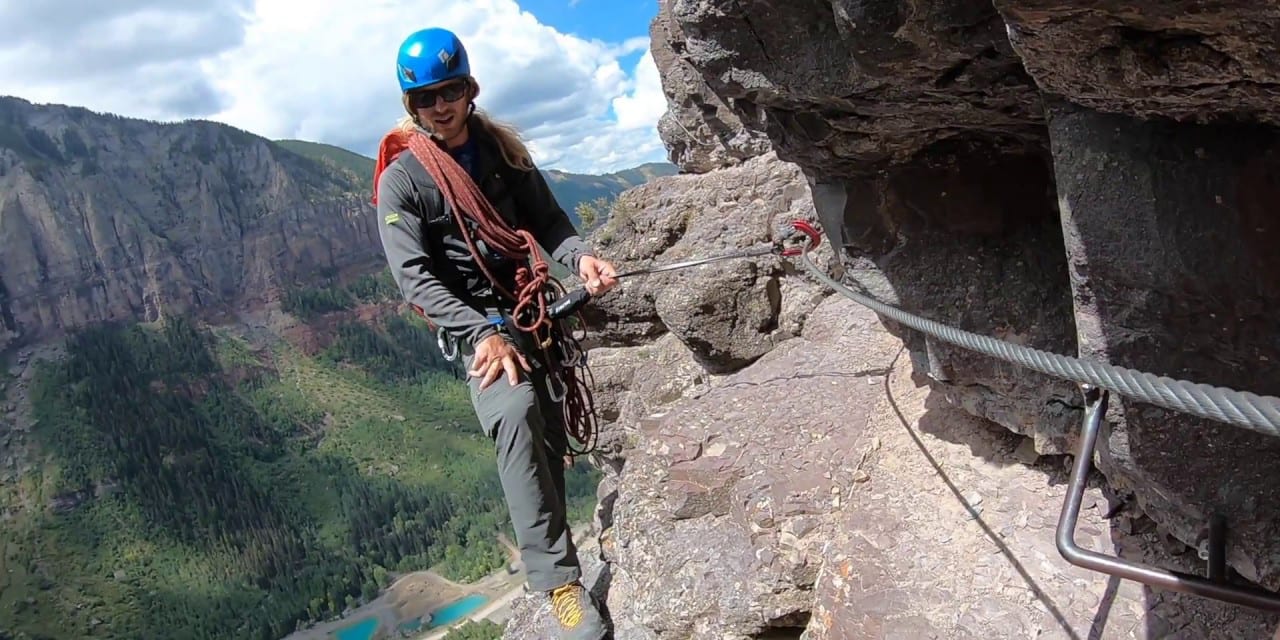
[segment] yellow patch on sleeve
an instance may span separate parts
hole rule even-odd
[[[401,218],[399,213],[392,212],[394,213],[387,214],[384,218],[384,222],[388,225],[392,225],[400,221]]]

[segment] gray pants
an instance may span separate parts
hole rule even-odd
[[[569,447],[560,406],[549,397],[547,370],[538,366],[534,351],[522,349],[533,370],[530,374],[520,370],[520,382],[514,388],[509,383],[505,372],[485,390],[479,391],[480,378],[468,376],[471,398],[485,435],[494,441],[499,475],[531,591],[547,591],[581,578],[581,569],[567,520],[564,457]],[[475,354],[468,346],[461,350],[463,365],[470,370]]]

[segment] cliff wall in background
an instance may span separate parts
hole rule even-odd
[[[4,329],[0,345],[17,340],[37,340],[64,330],[104,321],[132,319],[155,320],[165,314],[201,313],[214,315],[275,299],[284,287],[315,282],[350,270],[365,272],[377,266],[381,253],[366,184],[352,175],[286,150],[262,138],[217,123],[195,122],[170,125],[97,114],[79,108],[35,105],[13,98],[0,98],[0,303]]]
[[[19,341],[35,341],[96,322],[131,319],[154,320],[165,314],[197,313],[213,321],[276,300],[284,289],[326,282],[332,277],[362,274],[384,267],[370,196],[374,159],[329,145],[297,140],[272,141],[222,124],[200,121],[160,124],[60,105],[35,105],[18,98],[0,97],[0,349]],[[579,203],[601,210],[621,191],[678,170],[669,163],[651,163],[601,176],[543,170],[559,203],[576,222]]]

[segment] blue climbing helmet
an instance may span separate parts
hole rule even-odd
[[[438,28],[426,28],[410,34],[402,43],[397,53],[397,76],[402,93],[453,78],[470,76],[470,67],[467,53],[459,38],[449,30]]]

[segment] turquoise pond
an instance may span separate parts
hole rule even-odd
[[[368,617],[352,625],[336,630],[331,634],[338,640],[370,640],[374,635],[380,623],[376,617]]]
[[[480,608],[488,602],[489,598],[481,594],[471,594],[437,609],[431,612],[430,628],[447,626],[464,618]]]
[[[486,604],[490,600],[487,596],[480,594],[473,594],[454,601],[431,612],[430,629],[447,626],[463,619]],[[380,624],[376,617],[369,617],[335,631],[331,635],[337,640],[372,640]],[[398,625],[399,630],[407,632],[415,632],[420,630],[422,626],[420,620],[412,620]]]

